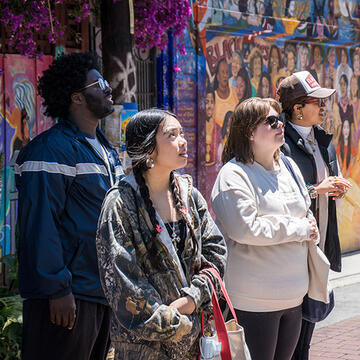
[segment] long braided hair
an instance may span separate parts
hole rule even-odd
[[[151,222],[153,226],[152,233],[154,240],[158,234],[157,230],[160,225],[156,217],[156,212],[152,202],[147,184],[143,175],[148,169],[146,162],[149,157],[154,151],[156,147],[156,135],[160,125],[163,120],[170,116],[177,118],[175,114],[165,110],[155,109],[147,109],[139,112],[132,117],[126,128],[126,142],[127,152],[132,161],[133,174],[138,185],[141,196],[143,200]],[[187,226],[190,230],[193,246],[193,254],[197,253],[197,240],[194,230],[185,213],[184,208],[184,203],[181,198],[174,171],[170,172],[169,184],[176,210],[179,216],[186,222]],[[157,256],[156,242],[152,241],[148,250],[150,255],[150,260],[153,267],[158,270],[165,270],[160,268],[160,263]]]

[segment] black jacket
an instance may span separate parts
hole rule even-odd
[[[282,151],[286,156],[290,156],[296,163],[300,169],[306,183],[314,184],[317,183],[317,171],[314,156],[306,150],[303,138],[298,133],[288,122],[285,127],[285,143],[282,147]],[[341,252],[337,226],[336,209],[336,203],[333,199],[329,197],[328,208],[328,224],[325,245],[325,253],[330,262],[332,271],[341,272]],[[320,151],[329,171],[329,176],[337,176],[339,172],[336,155],[336,151],[332,141],[332,135],[328,133],[320,126],[314,126],[314,134],[319,146]],[[311,209],[315,215],[315,200],[312,200]]]

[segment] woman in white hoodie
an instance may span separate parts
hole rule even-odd
[[[300,333],[302,314],[301,305],[308,288],[307,241],[318,241],[318,232],[315,220],[310,210],[310,200],[304,181],[298,168],[292,160],[280,158],[280,148],[284,141],[284,130],[280,104],[274,99],[251,98],[243,102],[236,108],[231,120],[230,133],[222,157],[224,165],[219,173],[213,189],[211,199],[218,226],[227,241],[229,258],[225,278],[227,289],[238,316],[239,324],[244,327],[246,339],[253,360],[289,360],[293,353]],[[289,170],[289,165],[298,179],[298,184]]]

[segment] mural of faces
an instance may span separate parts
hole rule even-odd
[[[358,52],[354,54],[353,61],[353,69],[355,74],[358,75],[360,74],[360,55]]]
[[[268,73],[263,72],[261,76],[259,87],[257,95],[260,97],[265,98],[270,97],[272,96],[271,83],[270,77]]]
[[[345,74],[343,74],[340,79],[340,94],[342,98],[346,97],[347,96],[348,84],[348,80]]]
[[[350,50],[350,55],[352,66],[353,71],[356,76],[359,76],[360,74],[360,48],[358,47],[354,48],[356,49],[352,48]]]
[[[281,65],[280,64],[280,53],[278,48],[274,45],[272,45],[270,50],[268,66],[269,73],[277,73]]]
[[[342,133],[344,140],[348,141],[347,140],[349,139],[350,131],[350,125],[349,120],[344,120],[343,124]]]
[[[348,59],[347,53],[345,49],[343,48],[342,47],[340,54],[341,52],[341,64],[343,65],[347,65]]]
[[[355,74],[351,77],[350,86],[350,97],[351,99],[355,99],[358,98],[358,78]]]
[[[326,104],[327,115],[324,119],[326,129],[334,135],[333,142],[337,149],[340,141],[351,143],[358,154],[351,155],[356,161],[357,170],[352,174],[347,165],[344,175],[352,178],[360,188],[360,46],[356,45],[360,42],[360,4],[358,0],[242,0],[224,0],[218,1],[204,0],[204,8],[210,4],[216,6],[223,11],[223,21],[220,28],[207,26],[205,48],[205,64],[210,84],[218,83],[219,88],[215,92],[215,102],[209,94],[206,99],[206,119],[212,115],[222,135],[216,142],[216,149],[223,148],[227,125],[227,113],[231,112],[238,103],[251,96],[268,97],[276,97],[276,88],[284,78],[297,71],[311,71],[322,86],[336,89],[336,93]],[[339,160],[350,153],[344,144],[343,156],[339,153]],[[215,73],[215,66],[225,58]],[[235,105],[233,99],[230,105],[228,100],[236,97],[237,101]],[[268,28],[265,23],[271,21],[273,26]],[[226,21],[232,21],[232,26],[226,26]],[[220,95],[220,87],[227,88]],[[356,238],[360,245],[360,234]],[[236,6],[240,10],[237,14]]]
[[[239,99],[243,99],[245,94],[246,89],[246,85],[244,79],[240,76],[238,76],[236,80],[236,91],[238,98]]]
[[[211,119],[213,115],[214,111],[215,103],[214,93],[212,92],[208,92],[206,95],[205,103],[205,107],[207,119]]]
[[[251,86],[247,70],[243,68],[239,71],[237,79],[236,80],[236,92],[238,99],[239,103],[244,100],[250,97],[251,97]]]
[[[231,69],[232,75],[235,79],[237,76],[239,71],[242,67],[242,61],[240,53],[236,52],[234,52],[232,58],[231,65]]]
[[[309,65],[310,59],[310,51],[307,45],[308,44],[301,44],[299,47],[298,54],[297,67],[299,71],[307,70]]]
[[[336,59],[336,55],[335,48],[330,48],[330,50],[328,52],[328,58],[327,56],[328,63],[331,67],[335,67]]]
[[[290,72],[294,72],[295,70],[295,56],[294,52],[289,52],[288,56],[287,57],[287,61],[288,69]]]
[[[315,46],[313,49],[313,58],[315,66],[320,66],[322,62],[322,58],[321,49],[319,46]]]
[[[288,45],[285,47],[284,56],[284,63],[286,67],[289,74],[291,74],[296,71],[296,50],[294,46],[292,45]]]
[[[229,71],[228,66],[226,60],[222,61],[218,64],[218,70],[216,74],[217,83],[218,85],[215,90],[217,90],[217,88],[225,89],[228,88],[229,75]]]

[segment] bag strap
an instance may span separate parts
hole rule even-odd
[[[301,194],[304,199],[306,205],[306,198],[303,193],[303,191],[298,178],[288,158],[283,154],[281,154],[281,159],[288,170],[294,179],[298,187]]]
[[[209,278],[212,289],[212,298],[213,312],[218,339],[221,344],[221,360],[232,360],[229,341],[226,326],[221,311],[217,296],[214,286],[209,275],[203,272],[200,276],[205,276]],[[202,326],[204,326],[203,319],[203,312],[202,315]],[[204,329],[201,330],[204,332]]]
[[[218,272],[215,268],[209,267],[205,268],[204,268],[200,271],[208,271],[217,278],[220,284],[223,295],[235,321],[238,322],[236,314],[224,284]],[[203,274],[207,275],[211,282],[212,282],[211,278],[205,273],[207,272],[203,272]]]
[[[288,158],[283,154],[281,154],[281,158],[284,164],[294,179],[296,183],[299,188],[301,194],[304,198],[305,200],[305,196],[303,194],[302,188],[298,179],[297,175],[296,175],[292,166]]]

